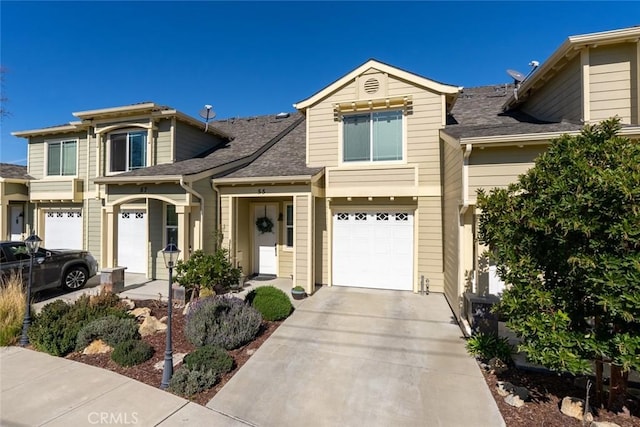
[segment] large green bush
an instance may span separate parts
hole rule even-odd
[[[112,360],[122,366],[127,367],[133,366],[144,362],[150,359],[154,355],[154,350],[152,346],[146,342],[141,340],[127,340],[116,345],[111,355]]]
[[[198,348],[184,357],[184,365],[191,370],[208,371],[213,371],[215,374],[220,375],[228,372],[233,369],[234,361],[232,357],[228,354],[224,348],[217,346],[206,345]]]
[[[487,361],[495,357],[508,364],[512,364],[512,355],[515,349],[509,342],[507,338],[499,336],[495,334],[486,334],[480,333],[470,337],[466,343],[466,350],[472,355],[478,357],[483,360]]]
[[[247,296],[246,301],[258,310],[262,315],[265,320],[272,321],[284,319],[289,316],[293,309],[289,296],[281,290],[272,286],[263,286],[252,290]]]
[[[135,319],[129,318],[120,318],[113,315],[108,316],[91,321],[81,328],[77,335],[76,342],[76,351],[80,351],[86,347],[95,340],[100,339],[112,347],[127,340],[140,339],[140,335],[138,331],[139,326]]]
[[[179,260],[176,265],[176,275],[174,281],[188,289],[193,289],[197,295],[201,289],[215,289],[224,291],[236,286],[239,281],[241,273],[240,269],[234,267],[229,258],[227,249],[220,247],[212,254],[207,254],[201,250],[195,251],[187,261]]]
[[[261,326],[262,318],[257,310],[238,298],[232,297],[217,296],[198,300],[193,304],[186,319],[185,334],[188,340],[196,346],[211,345],[218,345],[228,350],[237,348],[249,342],[255,338]]]
[[[185,366],[183,366],[174,373],[169,384],[169,390],[175,393],[188,397],[212,387],[218,381],[218,376],[213,370],[203,371],[190,369]]]
[[[73,351],[76,347],[76,341],[79,331],[88,323],[96,319],[110,315],[122,318],[130,317],[120,302],[118,296],[108,293],[104,293],[93,297],[84,295],[71,305],[61,300],[57,300],[44,306],[41,312],[36,315],[28,333],[30,341],[36,349],[57,356],[63,356]]]

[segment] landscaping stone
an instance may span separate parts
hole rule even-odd
[[[140,325],[139,330],[140,335],[144,337],[145,336],[154,334],[158,332],[165,331],[167,327],[167,325],[161,322],[155,317],[150,315],[145,317],[143,323]]]
[[[134,309],[135,307],[135,302],[132,300],[128,298],[122,298],[121,301],[127,310],[130,311]]]
[[[163,317],[159,319],[160,322],[165,323],[167,322],[168,318],[167,316],[163,316]]]
[[[179,364],[183,362],[183,360],[186,355],[186,353],[174,353],[173,356],[173,366],[175,367]],[[162,371],[164,367],[164,359],[163,359],[158,362],[154,364],[154,369],[159,370],[157,371]]]
[[[186,316],[189,312],[191,304],[191,302],[187,302],[185,305],[184,310],[183,308],[182,314]]]
[[[495,357],[489,360],[489,367],[490,371],[491,371],[497,375],[501,374],[505,372],[509,369],[508,366],[499,358]]]
[[[108,345],[102,340],[98,339],[99,340],[95,340],[91,343],[83,350],[82,354],[88,355],[95,354],[101,354],[109,352],[114,349]]]
[[[151,312],[150,308],[146,307],[142,307],[140,308],[136,308],[130,311],[130,314],[134,316],[137,320],[143,319],[149,316],[150,316]]]
[[[255,349],[248,349],[247,351],[246,349],[246,354],[250,356],[251,356],[255,353]]]
[[[511,406],[517,407],[521,407],[525,405],[525,401],[522,399],[516,394],[508,394],[504,399],[505,403],[509,404]]]
[[[561,412],[565,415],[575,418],[582,421],[584,417],[585,400],[568,396],[562,399],[561,406]],[[592,421],[593,417],[589,407],[586,418],[587,421]]]
[[[497,392],[502,396],[508,396],[508,395],[513,393],[516,387],[512,384],[509,382],[503,381],[499,381],[496,386],[497,388]]]

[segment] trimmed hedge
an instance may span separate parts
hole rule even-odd
[[[262,322],[262,317],[256,309],[244,303],[241,299],[233,297],[216,296],[197,300],[192,306],[186,319],[185,334],[188,340],[194,345],[198,347],[206,345],[217,345],[229,350],[237,348],[251,341],[256,337]]]
[[[111,355],[112,360],[122,366],[127,367],[133,366],[144,362],[150,359],[154,355],[154,350],[152,346],[144,341],[140,340],[127,340],[116,345]]]
[[[293,309],[289,296],[281,290],[272,286],[264,286],[251,290],[245,300],[259,311],[264,319],[270,321],[281,320],[286,318],[292,313]]]
[[[184,366],[183,366],[174,373],[169,384],[169,390],[182,396],[189,397],[195,394],[212,387],[217,382],[218,377],[213,370],[205,371],[191,370]]]
[[[109,345],[113,347],[122,342],[129,340],[140,339],[140,335],[138,331],[139,327],[135,319],[127,318],[119,318],[113,315],[111,315],[92,321],[84,326],[77,334],[75,351],[80,351],[86,347],[92,342],[97,339],[101,339]]]
[[[234,360],[222,347],[216,346],[207,345],[198,348],[184,357],[184,365],[191,370],[208,371],[212,371],[218,375],[224,374],[232,370],[234,365]]]

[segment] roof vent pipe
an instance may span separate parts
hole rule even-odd
[[[282,119],[290,117],[290,113],[283,112],[276,114],[276,119]]]

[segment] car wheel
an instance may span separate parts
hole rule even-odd
[[[68,290],[76,290],[82,288],[86,283],[88,279],[88,272],[86,268],[79,266],[75,266],[68,269],[65,274],[63,280],[63,287]]]

